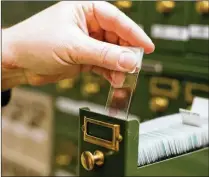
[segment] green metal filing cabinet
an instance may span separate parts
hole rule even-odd
[[[192,152],[188,152],[184,154],[158,161],[158,162],[143,166],[137,165],[138,151],[140,148],[140,143],[139,129],[140,125],[138,119],[128,119],[130,120],[115,118],[94,112],[86,108],[80,109],[79,132],[79,163],[78,174],[81,176],[91,176],[96,177],[105,176],[113,176],[117,177],[126,176],[208,176],[208,148],[203,148]],[[103,129],[107,131],[98,131]]]
[[[4,174],[9,172],[18,176],[25,175],[49,175],[66,176],[73,175],[78,171],[83,176],[97,175],[101,176],[107,174],[111,176],[114,172],[115,164],[119,163],[118,168],[123,169],[121,175],[139,175],[139,167],[137,167],[138,141],[138,134],[127,136],[127,130],[133,130],[137,133],[139,128],[138,121],[143,122],[161,116],[172,114],[178,112],[180,108],[190,109],[194,96],[199,96],[207,98],[209,93],[208,74],[208,37],[206,33],[208,29],[208,1],[201,2],[195,1],[191,2],[185,1],[122,1],[118,2],[111,2],[118,7],[144,29],[152,39],[156,46],[156,50],[153,54],[144,56],[142,67],[139,78],[130,113],[139,119],[126,121],[109,117],[106,122],[104,114],[98,117],[96,113],[82,109],[79,116],[79,108],[86,107],[100,109],[105,105],[109,89],[109,83],[100,77],[92,74],[84,74],[73,79],[66,79],[55,84],[51,84],[40,87],[33,87],[25,86],[13,91],[13,100],[9,106],[3,110],[3,159],[2,168]],[[83,134],[79,128],[82,124],[79,120],[83,121],[86,114],[96,120],[100,119],[106,123],[119,124],[124,138],[120,147],[119,155],[114,156],[102,170],[97,173],[88,172],[84,170],[79,159],[83,151],[89,149],[92,153],[97,149],[106,151],[105,149],[83,141]],[[207,148],[193,152],[190,156],[184,156],[164,161],[158,165],[154,164],[140,169],[140,175],[156,175],[160,176],[169,175],[171,171],[176,171],[176,175],[209,175],[205,171],[205,164],[207,164],[208,152]],[[8,27],[28,17],[46,7],[56,2],[2,2],[2,22],[3,27]],[[33,124],[28,130],[28,135],[41,134],[40,132],[47,134],[48,140],[42,144],[35,141],[20,139],[18,134],[8,133],[7,129],[13,130],[16,125],[26,127],[30,124],[32,120]],[[24,163],[25,156],[18,156],[18,145],[21,141],[23,145],[20,149],[26,146],[31,147],[31,150],[27,149],[23,151],[26,156],[31,155],[31,159]],[[43,157],[34,155],[33,151],[36,152],[49,152],[49,154]],[[35,110],[39,110],[40,116],[35,116]],[[192,167],[185,165],[186,163],[192,161]],[[203,162],[203,166],[199,165],[194,161]],[[24,121],[20,118],[23,113]],[[12,152],[16,160],[11,157]],[[44,121],[39,121],[41,116]],[[41,164],[36,167],[34,164]],[[9,144],[12,140],[13,145]],[[115,172],[116,176],[120,174]]]
[[[189,4],[189,14],[188,18],[189,26],[189,33],[190,39],[188,43],[187,51],[189,52],[196,53],[204,54],[208,55],[209,51],[208,47],[209,33],[209,27],[208,23],[209,19],[209,2],[207,1],[194,1],[190,3]]]
[[[181,108],[190,109],[194,96],[198,96],[208,98],[209,91],[208,78],[209,71],[208,70],[208,62],[207,60],[200,62],[202,58],[198,56],[191,55],[189,59],[189,55],[184,57],[165,55],[152,54],[152,55],[147,56],[143,63],[142,71],[139,77],[139,81],[135,96],[132,111],[133,109],[134,114],[139,115],[141,120],[152,119],[157,117],[174,113],[178,112],[178,110],[181,106]]]
[[[146,22],[146,18],[145,14],[146,16],[145,10],[146,12],[145,6],[146,2],[145,4],[144,1],[111,1],[112,4],[116,6],[127,15],[133,20],[143,29],[145,28],[145,25],[147,21]],[[140,16],[139,14],[140,11]]]
[[[159,52],[185,52],[185,45],[188,40],[188,35],[187,28],[188,22],[187,18],[188,14],[188,2],[184,1],[148,1],[150,2],[145,2],[146,14],[146,20],[148,24],[147,25],[145,29],[148,34],[153,40],[153,41],[156,45],[156,51]]]

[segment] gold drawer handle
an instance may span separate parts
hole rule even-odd
[[[190,82],[186,84],[185,89],[185,98],[186,102],[191,104],[193,100],[194,96],[192,92],[195,90],[198,91],[206,92],[209,93],[209,86],[204,84],[192,83],[190,83]]]
[[[116,6],[120,9],[127,9],[132,7],[132,1],[117,1],[114,3],[115,5]]]
[[[154,112],[164,112],[167,108],[169,104],[169,102],[168,98],[158,97],[153,97],[150,102],[150,109]]]
[[[82,88],[82,94],[85,96],[87,96],[99,93],[100,89],[100,85],[97,83],[86,83]]]
[[[119,151],[119,144],[122,140],[122,136],[120,134],[120,125],[114,124],[109,123],[92,119],[85,117],[84,120],[84,124],[82,127],[82,128],[84,135],[84,141],[90,143],[106,148],[115,151]],[[90,126],[104,127],[110,129],[112,133],[111,137],[112,139],[110,140],[98,137],[98,135],[94,134],[93,135],[88,133],[88,130]]]
[[[99,166],[102,166],[104,163],[104,154],[100,151],[96,150],[98,151],[95,151],[93,155],[90,151],[86,151],[82,153],[81,158],[81,163],[84,168],[88,171],[90,171],[94,169],[95,164]]]
[[[58,155],[56,158],[56,164],[60,165],[61,166],[66,166],[70,164],[72,159],[72,156],[65,154],[60,154],[62,155]]]
[[[150,81],[150,92],[152,95],[156,95],[161,96],[168,97],[172,99],[177,99],[179,92],[180,88],[179,87],[180,84],[178,80],[174,79],[167,78],[161,77],[152,77]],[[159,88],[159,85],[166,85],[170,87],[170,89]]]
[[[201,14],[208,14],[209,12],[209,1],[198,1],[200,2],[196,2],[196,11]]]
[[[59,81],[56,85],[56,87],[57,91],[61,92],[62,91],[67,91],[65,90],[73,88],[75,84],[75,80],[73,79],[66,79]]]
[[[156,10],[161,13],[167,13],[172,11],[175,7],[175,2],[170,0],[171,1],[158,1],[156,5]]]

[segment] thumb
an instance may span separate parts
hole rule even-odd
[[[79,47],[80,49],[77,55],[77,60],[80,64],[84,64],[93,65],[105,68],[107,69],[125,72],[133,71],[135,69],[137,62],[138,59],[134,52],[124,47],[104,42],[95,39],[85,35],[83,35],[81,40],[78,42],[80,43]]]

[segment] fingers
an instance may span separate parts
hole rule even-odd
[[[145,52],[145,53],[149,53],[153,52],[155,47],[151,40],[141,28],[133,21],[123,13],[117,9],[117,8],[110,4],[105,2],[98,2],[100,1],[92,3],[94,4],[94,10],[95,16],[98,22],[103,29],[107,31],[111,31],[115,33],[121,38],[129,43],[133,46],[140,47],[144,48]]]
[[[119,41],[119,45],[124,46],[130,46],[130,44],[124,40],[120,38]]]
[[[118,37],[118,35],[113,32],[107,31],[103,32],[104,33],[98,32],[92,33],[89,35],[95,39],[102,41],[105,41],[109,43],[116,44],[122,46],[130,46],[130,44],[126,41]]]
[[[76,57],[77,64],[84,64],[97,66],[112,70],[124,72],[129,72],[134,70],[136,66],[138,59],[134,52],[124,47],[100,41],[92,38],[83,34],[84,33],[79,33],[80,38],[79,43],[79,50],[73,50],[68,53],[74,53],[71,55]]]
[[[37,74],[28,70],[26,70],[24,71],[25,79],[27,82],[27,84],[34,86],[38,86],[43,85],[49,83],[53,83],[57,81],[62,79],[62,78],[67,76],[63,75],[63,77],[61,74],[51,75],[43,75]]]
[[[90,36],[95,39],[98,40],[103,41],[104,39],[103,32],[97,33],[96,31],[95,33],[91,33]]]
[[[82,69],[83,72],[87,72],[92,71],[92,72],[104,77],[105,79],[109,81],[110,84],[114,87],[122,87],[125,80],[125,73],[120,72],[116,71],[112,71],[107,69],[95,66],[83,66]]]
[[[105,40],[110,43],[114,44],[118,44],[119,39],[118,34],[117,36],[114,32],[110,32],[106,31],[105,34]]]

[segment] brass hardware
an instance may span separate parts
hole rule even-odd
[[[158,12],[162,13],[166,13],[170,12],[174,9],[175,5],[175,2],[173,1],[158,1],[156,5],[156,8]]]
[[[120,134],[120,125],[117,125],[104,122],[87,118],[85,116],[84,121],[84,126],[81,128],[84,129],[84,141],[97,145],[104,147],[111,150],[118,151],[119,151],[119,144],[122,140],[122,136]],[[107,140],[90,135],[88,133],[87,125],[88,123],[95,124],[99,126],[101,126],[112,129],[112,141]]]
[[[95,94],[99,92],[100,91],[100,87],[98,83],[86,83],[83,87],[83,93],[84,95]]]
[[[196,11],[201,14],[208,14],[209,12],[209,1],[199,1],[197,2],[196,3]]]
[[[208,92],[209,94],[209,86],[204,84],[192,83],[191,84],[190,82],[186,84],[185,89],[185,98],[186,102],[191,104],[193,100],[194,96],[192,92],[192,91],[196,90],[204,92]]]
[[[59,91],[63,91],[69,89],[71,89],[74,85],[75,80],[73,79],[65,79],[60,81],[59,81],[56,86],[57,90]]]
[[[179,92],[179,86],[180,84],[178,80],[174,79],[165,78],[161,77],[152,77],[150,81],[150,91],[152,95],[158,95],[171,98],[172,99],[177,99]],[[159,88],[160,83],[162,85],[166,85],[172,88],[169,89]]]
[[[84,125],[83,124],[82,127],[83,128],[81,128],[84,133],[85,129]]]
[[[100,151],[97,150],[98,151],[95,151],[93,155],[91,152],[87,151],[83,152],[81,156],[81,162],[84,168],[88,171],[94,170],[93,169],[95,165],[95,164],[99,166],[102,166],[104,163],[104,154]]]
[[[132,1],[117,1],[114,3],[118,8],[123,9],[127,9],[132,7]]]
[[[167,98],[159,97],[155,97],[151,99],[150,104],[150,109],[154,112],[163,112],[167,109],[169,102],[169,100]]]
[[[86,97],[87,96],[89,96],[93,94],[97,94],[100,90],[100,79],[95,76],[91,74],[87,74],[89,75],[84,75],[83,78],[84,83],[82,85],[81,89],[82,95]]]
[[[66,155],[58,155],[56,158],[56,163],[59,165],[64,166],[69,165],[72,159],[72,156]]]

